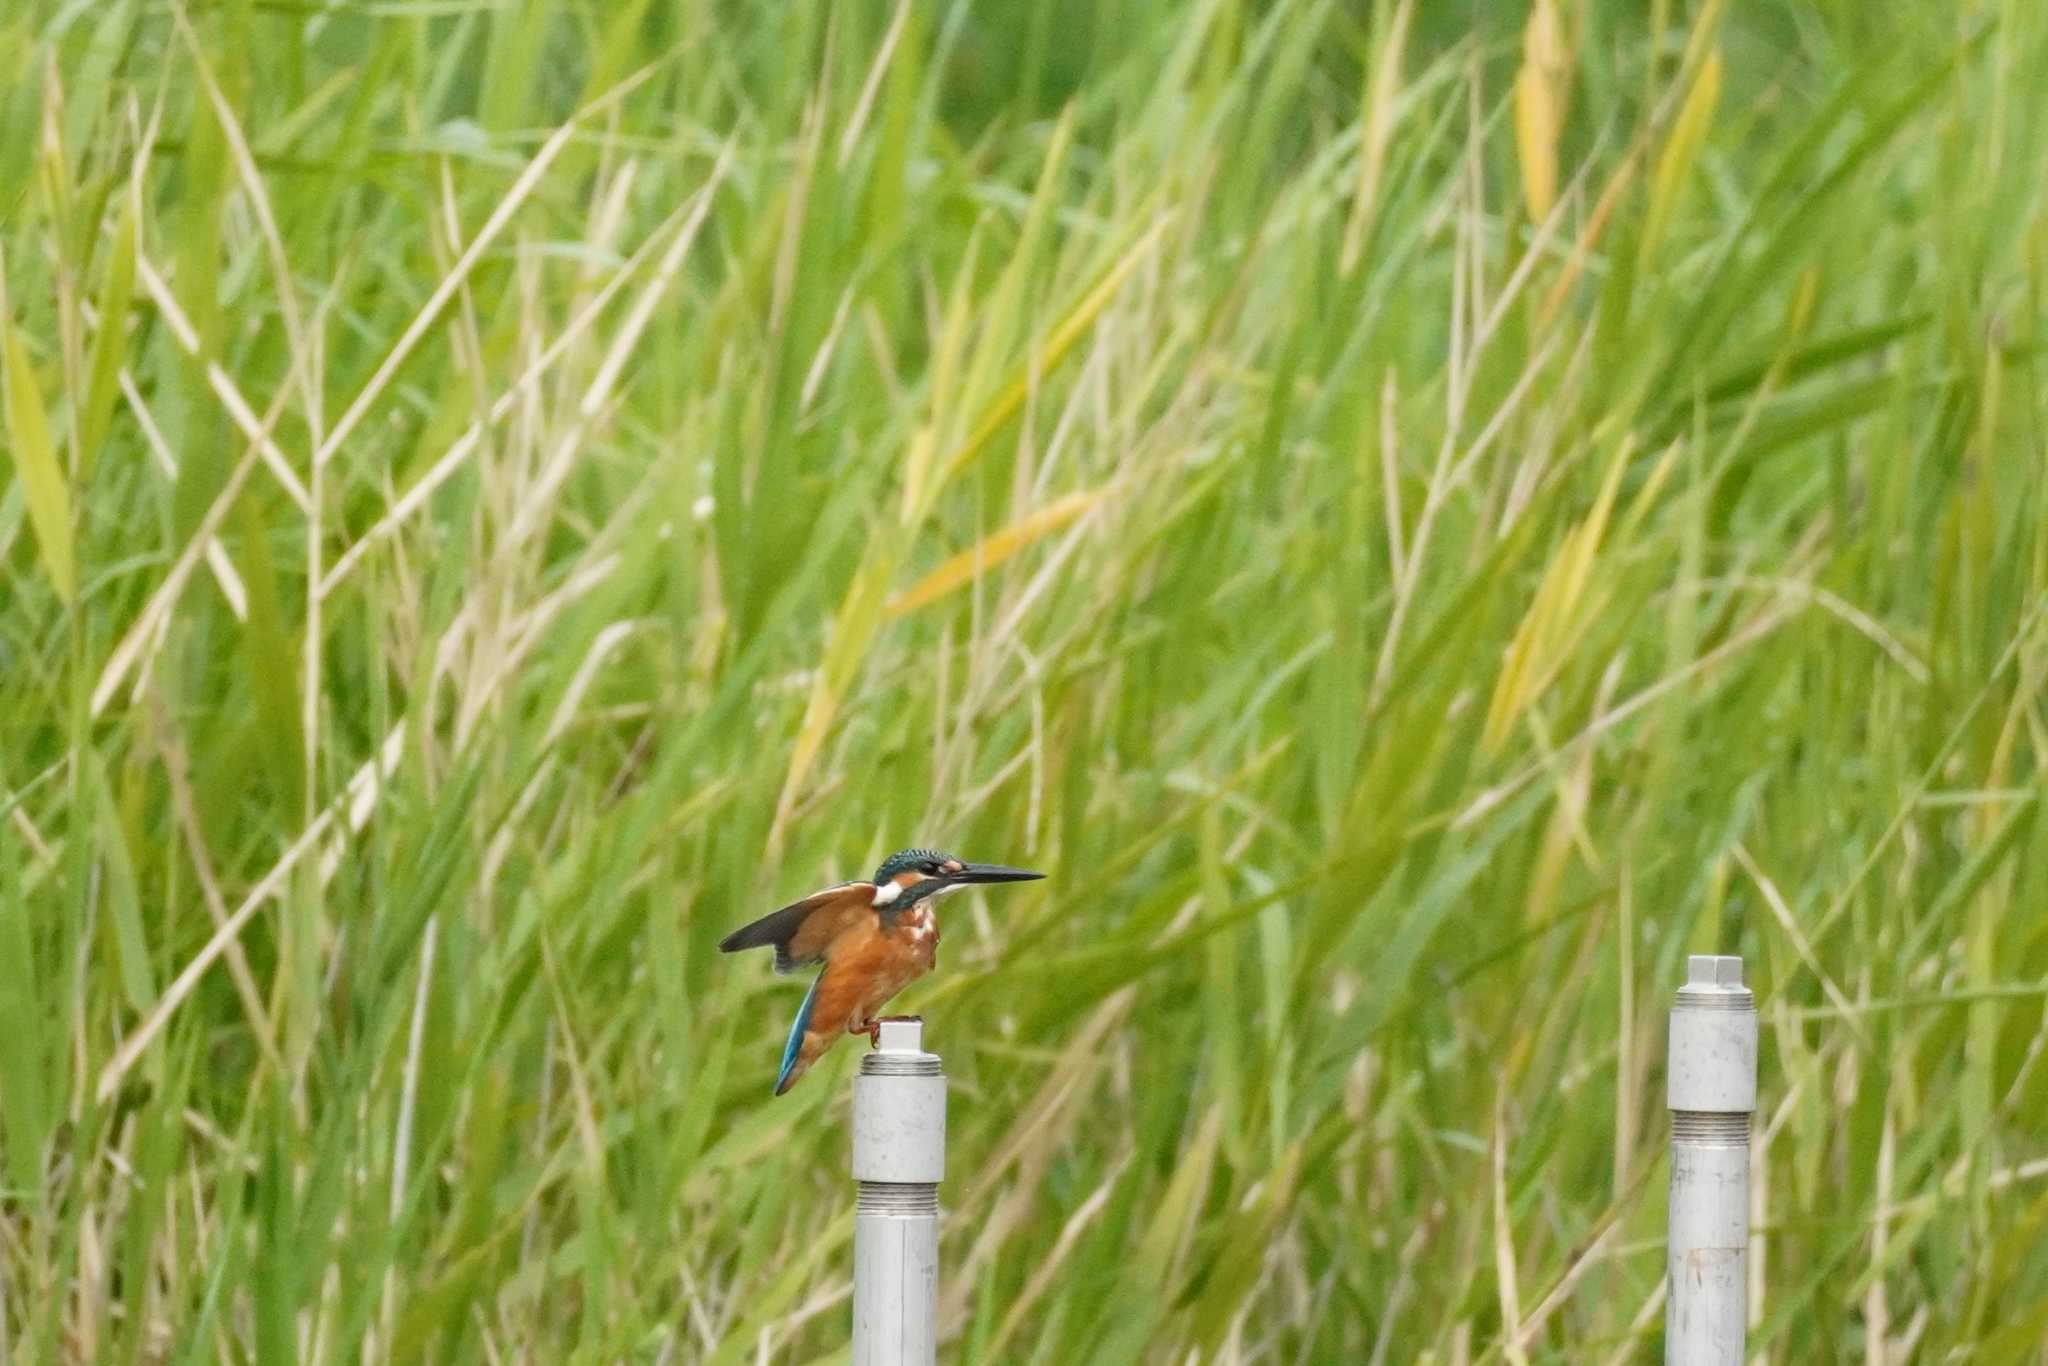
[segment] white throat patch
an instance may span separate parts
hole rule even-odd
[[[893,904],[900,896],[904,889],[901,885],[891,881],[878,886],[871,904],[876,907],[883,907]]]

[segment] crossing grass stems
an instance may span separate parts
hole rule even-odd
[[[0,1343],[18,1361],[827,1361],[844,1348],[850,1225],[843,1057],[780,1102],[762,1085],[801,985],[717,957],[723,931],[916,836],[1009,853],[1053,877],[1000,903],[950,902],[944,965],[913,997],[953,1078],[941,1332],[960,1362],[1645,1361],[1658,1350],[1663,1204],[1662,1013],[1687,952],[1742,952],[1764,1008],[1751,1345],[1767,1361],[2040,1360],[2048,1316],[2046,841],[2038,837],[2048,663],[2041,345],[2048,15],[2036,6],[1537,2],[1523,11],[1374,3],[872,6],[33,0],[0,16],[0,1150]]]

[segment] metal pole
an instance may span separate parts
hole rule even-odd
[[[944,1172],[945,1086],[940,1057],[923,1051],[921,1021],[883,1021],[875,1048],[865,1055],[853,1087],[853,1170],[857,1191],[854,1243],[853,1366],[931,1366],[936,1357],[938,1186]]]
[[[1753,992],[1744,985],[1741,957],[1694,955],[1669,1018],[1668,1100],[1672,1123],[1667,1260],[1665,1359],[1667,1366],[1741,1366],[1745,1352],[1750,1130],[1756,1099],[1758,1019]]]

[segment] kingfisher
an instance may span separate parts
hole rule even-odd
[[[783,1095],[842,1035],[868,1034],[873,1045],[883,1021],[916,1018],[875,1014],[906,985],[934,969],[940,935],[933,908],[938,899],[968,886],[1037,880],[1044,874],[1000,865],[970,863],[931,849],[913,847],[888,856],[869,881],[849,881],[821,890],[728,934],[718,945],[723,953],[773,945],[775,971],[785,973],[820,962],[824,964],[801,1003],[784,1049],[774,1094]]]

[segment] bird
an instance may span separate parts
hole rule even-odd
[[[882,1021],[916,1018],[875,1014],[907,984],[933,970],[940,935],[933,909],[938,899],[969,886],[1038,880],[1045,874],[1000,865],[971,863],[929,848],[909,848],[890,855],[867,881],[848,881],[823,889],[729,933],[718,946],[725,953],[772,945],[776,972],[786,973],[815,964],[824,964],[802,1001],[785,1046],[773,1094],[782,1096],[840,1037],[867,1033],[873,1047]]]

